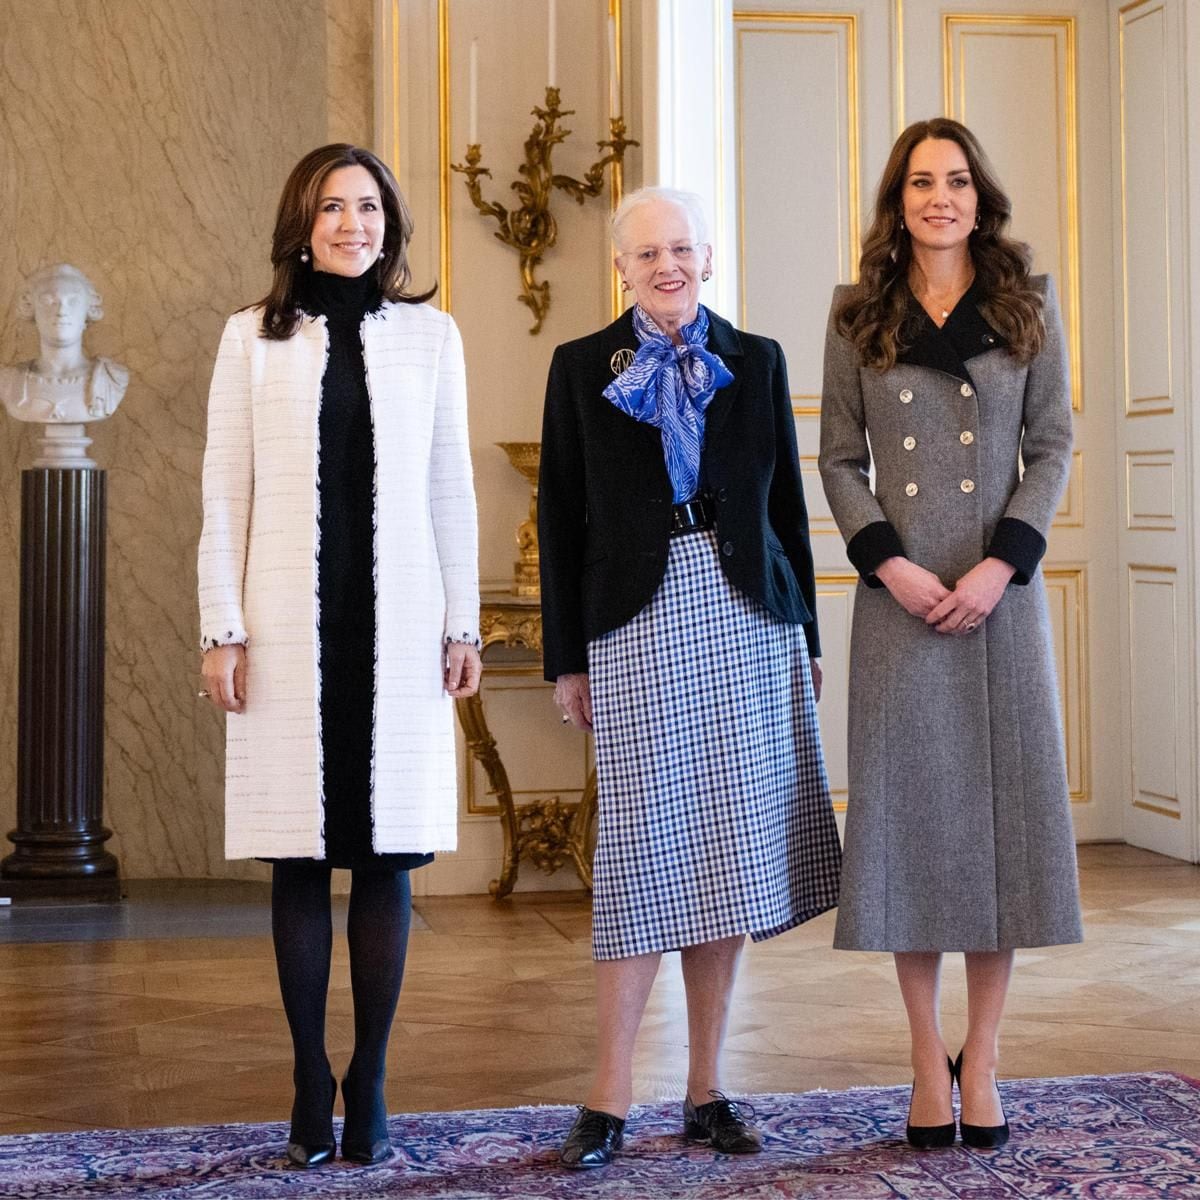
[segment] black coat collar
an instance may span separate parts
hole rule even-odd
[[[908,314],[902,327],[901,336],[906,345],[897,355],[897,362],[931,368],[974,384],[967,365],[970,360],[982,354],[1007,347],[1007,341],[990,324],[979,309],[986,296],[976,278],[940,329],[927,314],[910,290],[908,294]]]

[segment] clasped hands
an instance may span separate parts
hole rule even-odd
[[[1013,565],[994,557],[986,558],[961,577],[952,589],[947,589],[936,575],[906,558],[897,555],[882,562],[875,572],[893,597],[908,613],[922,619],[939,633],[963,636],[973,632],[991,613],[1015,572]]]

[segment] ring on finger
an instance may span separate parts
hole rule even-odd
[[[967,622],[964,626],[965,630],[969,632],[974,630],[977,626],[977,623],[972,621],[973,622]]]

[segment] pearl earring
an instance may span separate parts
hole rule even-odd
[[[701,280],[706,282],[710,279],[712,275],[712,271],[706,268],[701,275]]]
[[[301,262],[307,264],[310,260],[310,253],[308,247],[306,246],[300,250],[299,258]]]

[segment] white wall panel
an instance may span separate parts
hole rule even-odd
[[[1076,85],[1077,59],[1075,18],[1026,14],[979,16],[948,14],[943,17],[943,38],[945,105],[948,114],[968,125],[981,141],[1009,195],[1020,200],[1015,207],[1012,232],[1034,249],[1034,270],[1052,273],[1057,281],[1069,345],[1073,403],[1078,410],[1083,401],[1079,321],[1078,187]]]
[[[1173,451],[1142,451],[1128,450],[1126,454],[1126,493],[1127,505],[1126,520],[1128,530],[1147,530],[1174,531],[1177,527],[1176,486]]]
[[[1090,697],[1087,644],[1087,573],[1084,567],[1057,566],[1044,569],[1044,579],[1053,634],[1066,753],[1069,789],[1072,803],[1086,802],[1091,798],[1090,775],[1091,746]]]
[[[1124,396],[1127,413],[1168,412],[1173,405],[1171,394],[1171,243],[1168,205],[1169,173],[1167,107],[1171,79],[1165,71],[1167,27],[1165,3],[1147,3],[1122,12],[1119,29],[1121,208],[1125,369]]]
[[[1113,46],[1113,136],[1117,169],[1113,201],[1119,217],[1113,255],[1119,265],[1115,353],[1119,391],[1113,412],[1119,453],[1117,479],[1124,496],[1116,538],[1128,585],[1122,589],[1122,700],[1127,718],[1123,744],[1128,789],[1122,832],[1131,843],[1183,858],[1200,856],[1196,788],[1195,538],[1194,423],[1188,398],[1187,312],[1196,297],[1200,279],[1189,279],[1187,195],[1189,141],[1183,114],[1189,70],[1200,71],[1200,60],[1190,65],[1183,53],[1187,9],[1200,21],[1200,6],[1191,0],[1112,0],[1108,9]]]
[[[739,246],[743,327],[779,339],[787,357],[794,404],[798,412],[818,410],[825,324],[833,285],[856,277],[859,251],[859,202],[860,184],[857,105],[858,19],[852,15],[816,18],[782,13],[766,19],[740,15],[736,28],[736,132],[738,148]]]
[[[1133,738],[1132,773],[1132,801],[1133,807],[1175,819],[1180,816],[1180,784],[1178,730],[1180,723],[1180,672],[1179,601],[1176,572],[1171,568],[1131,565],[1129,569],[1129,620],[1131,719]]]
[[[823,692],[819,710],[823,746],[835,810],[840,814],[845,811],[848,794],[847,720],[848,706],[848,676],[842,665],[848,663],[854,599],[858,576],[852,572],[820,574],[817,581],[818,618],[821,635],[825,669]]]

